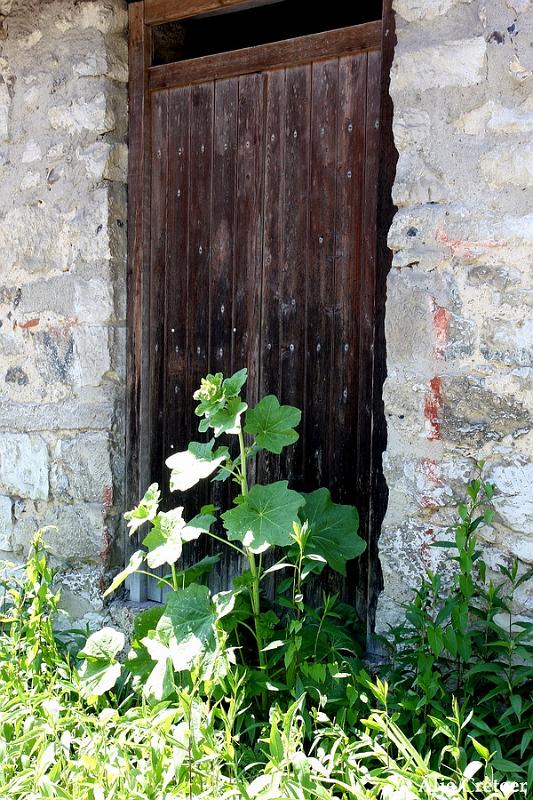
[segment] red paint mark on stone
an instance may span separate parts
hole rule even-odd
[[[113,491],[112,487],[105,485],[103,491],[103,500],[104,510],[107,511],[112,507],[113,503]]]
[[[436,535],[433,529],[427,529],[424,533],[424,535],[427,539],[427,541],[422,542],[420,549],[421,556],[427,568],[431,568],[431,547],[436,539]]]
[[[442,227],[437,227],[435,234],[435,238],[438,243],[450,248],[453,255],[469,259],[487,250],[504,247],[505,242],[501,240],[473,240],[451,239]]]
[[[441,485],[440,474],[440,468],[439,463],[436,459],[430,458],[423,458],[422,461],[422,470],[427,480],[434,485]]]
[[[436,336],[436,341],[434,351],[436,358],[440,359],[444,359],[448,337],[448,333],[450,314],[449,310],[434,303],[433,308],[433,320]]]
[[[426,420],[427,436],[428,440],[440,440],[441,436],[441,429],[440,414],[442,407],[442,385],[441,378],[437,376],[431,379],[428,393],[426,395],[424,409],[424,415]]]
[[[29,329],[35,327],[40,323],[40,319],[38,318],[34,318],[22,323],[19,323],[19,327],[23,329]]]

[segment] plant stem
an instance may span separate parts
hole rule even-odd
[[[266,662],[265,655],[263,651],[263,641],[260,629],[260,615],[261,611],[260,594],[260,590],[261,570],[257,568],[255,556],[253,552],[248,548],[246,548],[246,555],[248,559],[251,572],[253,579],[250,591],[250,596],[254,621],[255,635],[257,646],[259,667],[262,672],[266,667]],[[246,450],[242,428],[239,428],[240,466],[241,475],[240,480],[242,494],[245,498],[248,494]],[[266,690],[263,693],[263,704],[266,704]]]

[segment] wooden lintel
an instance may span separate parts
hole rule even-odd
[[[149,86],[151,91],[201,83],[208,80],[214,80],[259,72],[266,69],[281,68],[323,60],[353,53],[381,49],[382,25],[381,20],[303,37],[233,51],[228,58],[228,52],[149,68]]]
[[[245,0],[145,0],[145,23],[150,26],[162,24],[179,20],[199,14],[221,10],[229,7],[242,5],[245,6],[250,4]]]

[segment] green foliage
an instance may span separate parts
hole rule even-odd
[[[113,581],[106,594],[116,590],[135,570],[151,575],[151,570],[167,565],[171,572],[158,580],[165,589],[165,608],[154,624],[134,640],[131,655],[125,662],[123,680],[130,674],[134,686],[142,686],[144,697],[152,702],[174,697],[196,670],[200,681],[224,677],[227,671],[224,666],[219,675],[212,665],[216,652],[234,653],[243,671],[243,685],[251,703],[249,721],[253,726],[258,716],[265,719],[268,691],[294,700],[308,685],[320,697],[320,674],[328,685],[332,675],[351,674],[353,665],[348,662],[360,656],[359,633],[354,611],[339,603],[337,597],[324,597],[323,609],[314,609],[305,602],[305,582],[327,565],[345,576],[347,561],[359,555],[366,545],[357,534],[358,516],[354,507],[333,503],[326,488],[304,496],[288,487],[287,481],[249,486],[248,466],[262,449],[277,454],[296,441],[300,410],[280,405],[276,397],[269,395],[250,410],[240,396],[247,377],[245,369],[226,379],[219,373],[205,377],[195,395],[200,432],[212,429],[215,437],[205,444],[192,442],[186,451],[168,457],[171,490],[185,491],[202,479],[223,480],[231,477],[238,488],[233,507],[222,512],[207,506],[189,523],[183,518],[183,506],[161,512],[159,486],[151,485],[138,506],[126,515],[132,533],[148,522],[149,528],[142,541],[146,551],[136,551],[123,571]],[[245,572],[234,579],[233,586],[213,597],[201,583],[217,558],[209,558],[182,572],[177,567],[185,543],[205,534],[238,552],[248,564]],[[279,582],[273,603],[264,594],[265,577],[279,570],[288,575]],[[230,447],[215,447],[215,439],[225,434],[237,437],[238,456],[232,459]],[[266,570],[263,565],[263,553],[276,548],[282,558]],[[325,667],[324,673],[312,673],[307,662],[311,658]],[[118,672],[113,656],[106,677]],[[95,694],[107,685],[106,680],[92,688]],[[225,533],[221,538],[217,524],[217,518]]]
[[[479,549],[477,535],[482,526],[491,523],[493,514],[490,504],[495,488],[480,477],[468,483],[466,500],[458,505],[458,520],[451,530],[452,540],[435,543],[436,547],[445,547],[455,568],[449,587],[445,585],[441,576],[428,571],[412,601],[405,606],[406,621],[391,631],[394,644],[393,662],[388,677],[393,690],[389,699],[403,730],[409,733],[418,748],[427,747],[435,736],[449,736],[450,720],[466,714],[468,708],[474,709],[469,718],[470,737],[462,737],[449,752],[462,769],[477,754],[485,754],[496,778],[528,783],[528,790],[533,791],[533,758],[531,720],[533,716],[533,625],[513,617],[513,600],[517,589],[533,576],[533,569],[520,574],[517,560],[508,567],[500,564],[500,581],[487,580],[487,568]]]

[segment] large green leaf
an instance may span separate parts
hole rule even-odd
[[[125,637],[123,633],[110,627],[104,627],[89,636],[82,651],[78,655],[79,657],[92,658],[101,660],[112,661],[119,652],[124,648],[125,642]]]
[[[360,555],[365,549],[366,545],[364,541],[357,533],[359,521],[358,512],[354,506],[333,503],[329,490],[322,488],[304,495],[305,505],[300,509],[299,516],[302,521],[308,521],[309,527],[309,534],[304,552],[307,556],[316,555],[323,557],[330,567],[342,575],[346,575],[346,562]],[[316,561],[315,571],[320,571],[324,565],[322,561]]]
[[[208,443],[191,442],[186,451],[175,453],[166,459],[166,465],[171,469],[170,486],[170,491],[185,491],[210,475],[228,458],[229,454],[227,448],[221,447],[213,451],[215,440],[211,439]]]
[[[160,497],[160,492],[157,482],[149,487],[141,501],[136,508],[131,511],[125,513],[124,517],[128,522],[129,533],[131,535],[142,525],[146,522],[154,519],[157,513]]]
[[[81,666],[78,673],[79,675],[81,691],[83,696],[88,698],[102,695],[114,687],[121,673],[121,665],[118,663],[110,663],[106,661],[94,660],[96,661],[84,661]]]
[[[149,633],[142,641],[152,658],[158,662],[170,658],[176,671],[190,669],[199,656],[205,651],[215,646],[214,626],[216,621],[216,613],[207,587],[196,584],[192,584],[186,588],[169,594],[164,612],[157,625],[155,631]]]
[[[300,435],[293,429],[300,423],[301,413],[299,409],[286,405],[280,406],[277,398],[273,395],[268,395],[263,398],[254,409],[248,411],[246,417],[245,431],[255,436],[258,446],[275,454],[280,454],[283,448],[296,442]]]
[[[172,565],[181,557],[182,549],[182,533],[185,526],[185,521],[182,515],[184,507],[179,507],[168,512],[160,512],[153,522],[153,527],[142,542],[147,549],[146,559],[150,568],[154,569],[166,564]]]
[[[83,649],[77,656],[85,658],[78,672],[82,694],[86,697],[92,697],[99,696],[113,688],[121,673],[121,665],[115,662],[117,654],[125,647],[125,637],[123,633],[109,627],[105,627],[89,636]]]
[[[255,485],[236,507],[226,512],[222,516],[229,540],[239,540],[255,553],[260,553],[274,545],[287,546],[293,541],[291,535],[293,522],[298,519],[298,509],[304,504],[304,498],[298,493],[289,489],[287,481],[280,481],[267,486]]]
[[[117,574],[108,588],[103,595],[104,598],[116,590],[129,576],[137,571],[141,566],[145,558],[145,554],[141,549],[132,554],[124,570]]]

